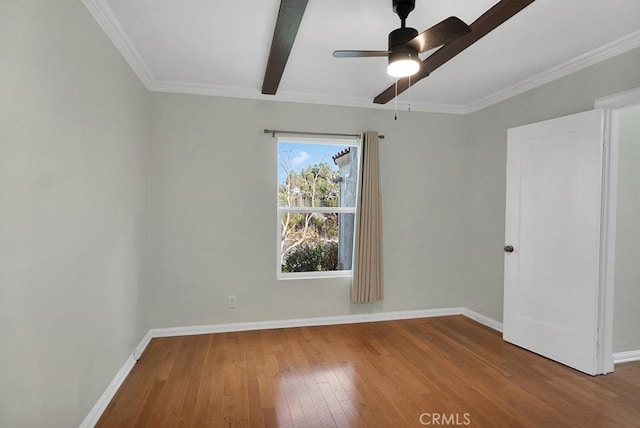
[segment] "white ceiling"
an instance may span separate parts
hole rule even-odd
[[[400,25],[391,8],[392,0],[310,0],[276,96],[265,96],[260,93],[280,0],[82,0],[149,90],[357,106],[374,107],[373,98],[393,83],[393,78],[386,75],[386,58],[335,59],[331,56],[335,49],[387,49],[387,34]],[[413,110],[464,113],[476,110],[631,49],[640,46],[640,0],[537,0],[508,21],[467,49],[400,96],[400,106],[405,105],[409,95]],[[449,16],[457,16],[470,24],[498,0],[417,0],[416,9],[408,16],[407,25],[422,31]],[[385,108],[393,108],[393,100]]]

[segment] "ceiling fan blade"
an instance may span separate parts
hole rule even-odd
[[[415,49],[420,53],[422,53],[452,41],[459,37],[469,33],[471,29],[469,26],[457,17],[449,17],[437,24],[426,30],[414,38],[407,42],[407,44]]]
[[[308,2],[308,0],[281,0],[280,6],[269,55],[262,88],[262,94],[275,95],[277,90],[302,19]]]
[[[530,4],[536,0],[501,0],[470,25],[471,32],[452,41],[446,44],[424,60],[422,69],[415,75],[410,78],[402,78],[397,81],[397,93],[400,94],[420,80],[425,77],[468,47],[496,28]],[[395,97],[396,89],[394,84],[380,94],[374,99],[374,103],[379,104],[385,104]]]
[[[352,50],[337,50],[333,52],[333,56],[337,58],[346,58],[367,57],[385,57],[389,55],[389,51],[374,51]]]

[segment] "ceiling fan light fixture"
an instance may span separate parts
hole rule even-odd
[[[416,74],[420,70],[421,62],[417,54],[407,51],[400,52],[393,52],[389,54],[389,60],[387,69],[388,75],[399,78],[406,77]]]

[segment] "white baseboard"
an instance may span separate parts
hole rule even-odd
[[[626,363],[627,362],[640,361],[640,350],[633,351],[629,351],[613,353],[614,364]]]
[[[133,353],[133,357],[135,361],[139,360],[141,356],[153,337],[152,334],[152,330],[149,330],[142,339],[139,344],[135,348]]]
[[[131,356],[125,362],[109,385],[80,425],[79,428],[93,428],[96,424],[126,378],[148,345],[152,338],[150,330],[135,348]]]
[[[109,385],[80,425],[80,428],[93,428],[96,424],[120,387],[132,369],[136,362],[136,360],[132,354],[126,361]]]
[[[495,330],[499,332],[503,332],[503,324],[486,316],[476,312],[467,308],[463,308],[462,314],[471,319],[477,322]]]
[[[457,315],[463,315],[495,330],[502,331],[502,324],[483,315],[463,307],[451,307],[453,308],[432,309],[405,311],[368,313],[337,316],[254,322],[219,324],[151,329],[145,335],[81,424],[80,428],[93,428],[133,367],[153,338],[218,333],[300,327],[361,323],[422,318]]]
[[[407,311],[369,313],[322,317],[267,321],[204,325],[154,329],[150,330],[151,338],[178,336],[232,332],[273,329],[316,326],[373,322],[405,319],[424,318],[440,316],[459,315],[463,313],[463,308],[450,308]]]

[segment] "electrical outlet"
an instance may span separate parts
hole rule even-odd
[[[237,297],[235,296],[228,296],[228,308],[232,309],[237,307]]]

